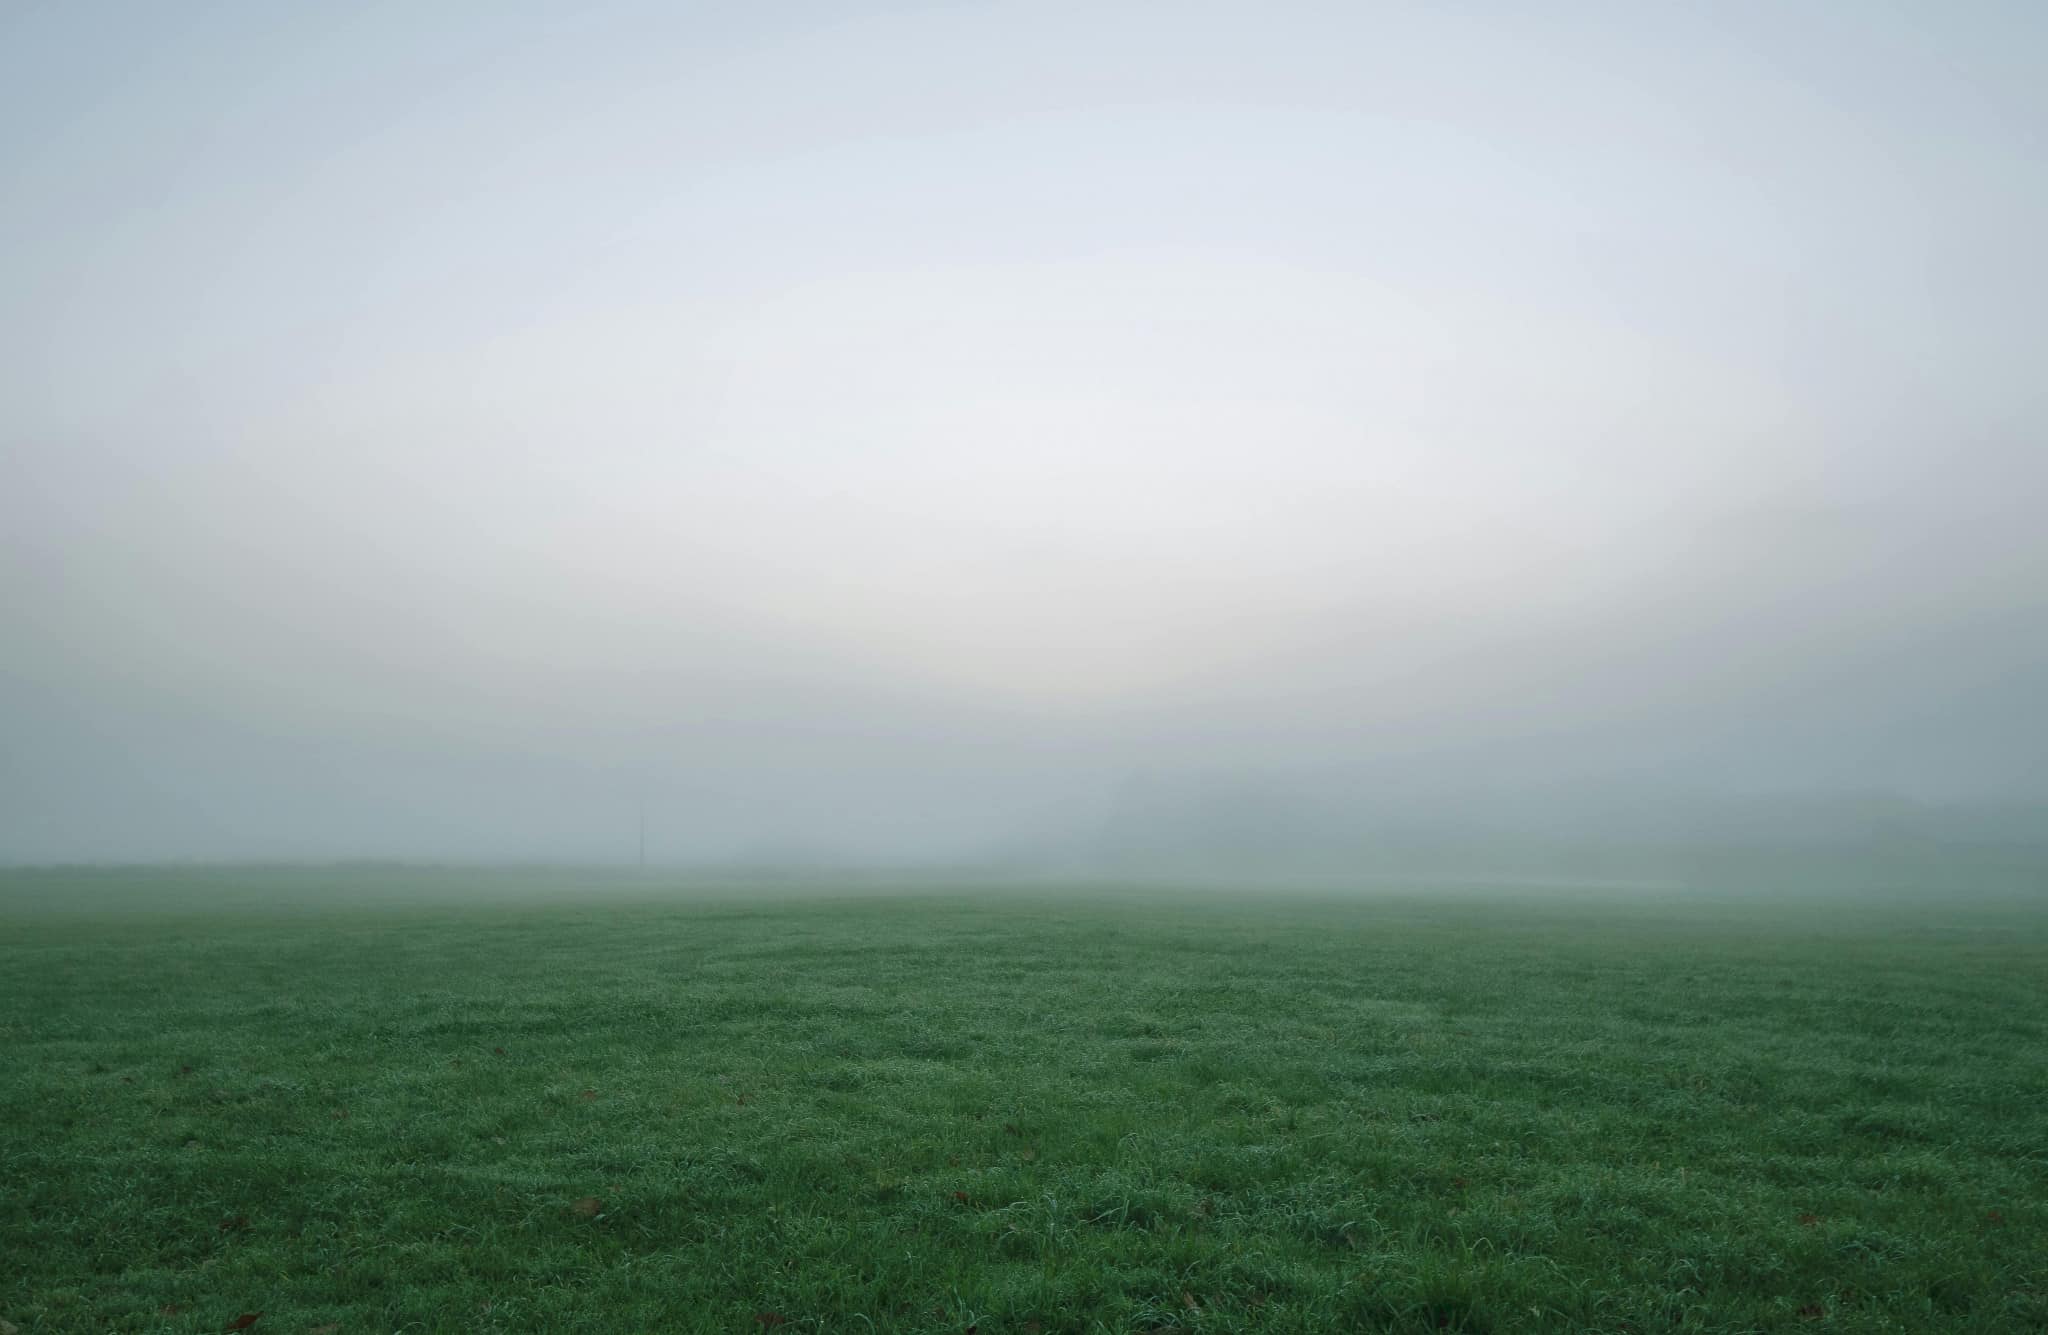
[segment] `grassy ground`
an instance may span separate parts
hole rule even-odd
[[[729,900],[662,898],[612,882],[553,903],[546,877],[473,887],[456,876],[9,874],[0,883],[0,1319],[33,1330],[220,1330],[256,1311],[255,1331],[978,1330],[2048,1330],[2048,914],[2023,907],[1939,910],[1456,895],[1311,900],[1028,893]]]

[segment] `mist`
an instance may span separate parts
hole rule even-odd
[[[599,862],[659,864],[996,865],[1082,871],[1684,872],[1708,848],[2043,851],[2048,832],[2048,391],[2040,371],[2048,227],[2048,13],[1990,2],[1947,6],[858,5],[349,7],[13,5],[0,28],[0,861],[371,858]]]

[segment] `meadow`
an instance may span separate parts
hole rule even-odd
[[[948,1331],[2036,1331],[2048,1329],[2048,909],[2039,900],[1972,903],[1469,889],[1341,894],[942,886],[829,894],[814,886],[706,886],[572,872],[183,870],[0,872],[0,1331]]]

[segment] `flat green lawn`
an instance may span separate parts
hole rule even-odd
[[[1021,891],[733,898],[636,883],[558,874],[229,872],[0,875],[0,1316],[23,1330],[217,1330],[258,1311],[255,1331],[979,1330],[2048,1330],[2048,910],[1710,902],[1664,895],[1266,897]]]

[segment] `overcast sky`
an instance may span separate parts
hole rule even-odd
[[[644,805],[657,857],[950,855],[1081,831],[1160,776],[1410,794],[1577,788],[1737,795],[1887,792],[1929,801],[2048,799],[2048,7],[2037,3],[1361,4],[95,4],[0,7],[0,859],[183,856],[622,857]]]

